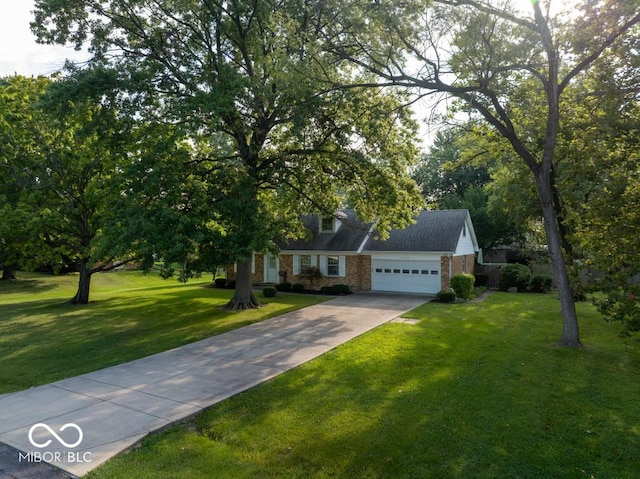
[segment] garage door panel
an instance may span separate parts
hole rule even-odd
[[[440,289],[440,261],[381,260],[383,259],[372,260],[372,289],[380,291],[412,292],[417,293],[437,293]]]

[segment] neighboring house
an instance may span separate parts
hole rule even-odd
[[[392,230],[387,240],[376,239],[375,224],[360,222],[353,210],[343,210],[334,217],[309,216],[302,219],[310,234],[308,240],[298,240],[278,245],[281,251],[279,255],[254,254],[252,269],[254,283],[276,283],[286,281],[292,283],[306,283],[300,275],[305,268],[318,267],[324,277],[314,281],[313,288],[341,283],[348,285],[355,291],[387,291],[434,294],[447,287],[451,276],[460,273],[473,273],[478,244],[468,210],[423,211],[415,218],[416,223],[401,230]],[[235,273],[229,269],[229,279],[233,279]]]

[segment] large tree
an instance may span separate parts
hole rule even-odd
[[[561,105],[563,96],[577,78],[640,22],[637,2],[604,1],[579,3],[570,14],[552,13],[547,2],[534,0],[529,13],[521,12],[505,1],[456,0],[393,2],[374,2],[354,0],[340,2],[340,13],[324,23],[323,30],[334,51],[353,64],[378,76],[378,84],[409,87],[424,95],[436,92],[458,99],[469,112],[479,115],[503,137],[532,174],[541,208],[548,246],[559,291],[563,322],[560,344],[573,347],[581,345],[577,317],[562,245],[562,205],[557,202],[554,165],[558,135],[563,121]],[[326,2],[319,2],[319,8],[329,12]]]
[[[182,125],[188,137],[225,134],[233,147],[229,155],[198,158],[216,181],[225,182],[226,201],[217,202],[212,215],[224,228],[223,240],[230,254],[229,261],[237,263],[237,291],[228,306],[233,310],[258,306],[251,290],[251,254],[274,249],[274,238],[301,233],[297,214],[314,211],[329,214],[345,203],[356,208],[365,219],[377,218],[380,231],[408,224],[420,202],[418,191],[405,173],[415,154],[411,145],[412,128],[396,94],[391,91],[372,94],[363,89],[336,88],[361,75],[350,69],[339,70],[331,57],[320,52],[316,28],[320,20],[305,0],[205,0],[70,0],[37,0],[33,29],[41,41],[90,45],[94,64],[106,64],[121,74],[120,87],[127,90],[123,98],[138,107],[135,116]]]
[[[77,94],[82,90],[77,84],[40,78],[36,80],[13,76],[2,88],[0,98],[15,99],[6,102],[2,117],[12,119],[2,130],[5,139],[2,160],[6,175],[21,188],[13,200],[13,216],[19,215],[23,222],[20,228],[19,262],[24,266],[33,268],[45,264],[51,265],[55,271],[63,268],[79,272],[78,289],[69,304],[86,304],[89,300],[91,276],[95,273],[113,268],[115,258],[100,249],[104,214],[107,210],[112,191],[109,183],[117,171],[117,164],[126,143],[127,136],[113,109]]]

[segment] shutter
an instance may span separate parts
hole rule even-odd
[[[346,275],[346,257],[344,256],[339,256],[339,276],[341,277],[345,277]]]
[[[320,261],[319,268],[322,274],[326,276],[327,274],[327,259],[326,255],[320,255]]]
[[[311,267],[316,267],[318,266],[317,261],[317,256],[315,255],[311,255],[310,260],[311,258]]]
[[[299,275],[300,273],[300,255],[293,255],[293,275]]]

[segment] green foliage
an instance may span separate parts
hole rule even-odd
[[[474,275],[470,274],[457,274],[452,277],[450,281],[450,287],[455,291],[458,298],[467,299],[472,298],[475,279]]]
[[[508,264],[501,267],[500,274],[501,287],[503,290],[507,290],[513,287],[517,288],[520,293],[527,290],[530,284],[531,278],[531,272],[527,266],[520,264]]]
[[[275,297],[277,293],[277,289],[274,287],[269,286],[264,288],[263,287],[262,293],[265,298],[268,298]]]
[[[454,291],[451,287],[446,289],[442,290],[437,293],[437,300],[443,303],[450,303],[454,302],[457,297],[455,290]]]
[[[623,287],[617,288],[611,286],[603,288],[606,292],[606,296],[594,295],[593,302],[596,306],[598,310],[604,317],[607,321],[616,321],[620,322],[624,325],[623,334],[630,335],[631,333],[640,331],[640,285],[636,284],[627,284]]]
[[[475,280],[474,284],[477,286],[487,286],[488,284],[489,278],[488,274],[484,273],[474,273]]]
[[[350,294],[351,293],[351,289],[348,285],[342,284],[335,284],[331,286],[331,291],[333,294],[342,295]]]
[[[292,284],[288,282],[283,282],[275,285],[275,288],[279,291],[283,292],[287,292],[291,290],[292,288]]]
[[[217,278],[214,280],[214,284],[216,288],[222,288],[226,287],[227,282],[226,278]]]
[[[133,171],[133,189],[125,189],[138,204],[132,221],[118,209],[122,233],[132,238],[142,230],[135,244],[147,260],[155,254],[166,260],[186,263],[193,270],[211,267],[205,264],[245,263],[253,252],[275,252],[274,241],[303,236],[299,213],[332,212],[346,204],[356,209],[365,220],[376,218],[383,237],[394,223],[397,228],[410,223],[414,212],[422,203],[418,190],[406,172],[417,156],[413,141],[416,127],[408,110],[401,107],[409,99],[398,91],[340,87],[353,81],[353,72],[322,51],[323,41],[315,28],[324,22],[324,9],[302,8],[297,3],[242,0],[230,3],[162,0],[157,3],[152,16],[136,2],[104,2],[100,0],[61,3],[54,0],[43,0],[37,4],[33,29],[41,40],[59,43],[81,43],[90,38],[95,63],[105,66],[108,87],[116,88],[129,118],[148,122],[147,128],[160,130],[160,149],[155,134],[140,137],[129,171]],[[168,134],[166,125],[158,126],[158,117],[175,126]],[[178,149],[174,135],[184,136]]]
[[[299,293],[304,291],[304,285],[300,283],[296,283],[292,284],[292,291],[295,292]]]
[[[546,293],[550,291],[553,287],[553,276],[546,274],[536,274],[531,277],[530,286],[531,291],[539,293]]]

